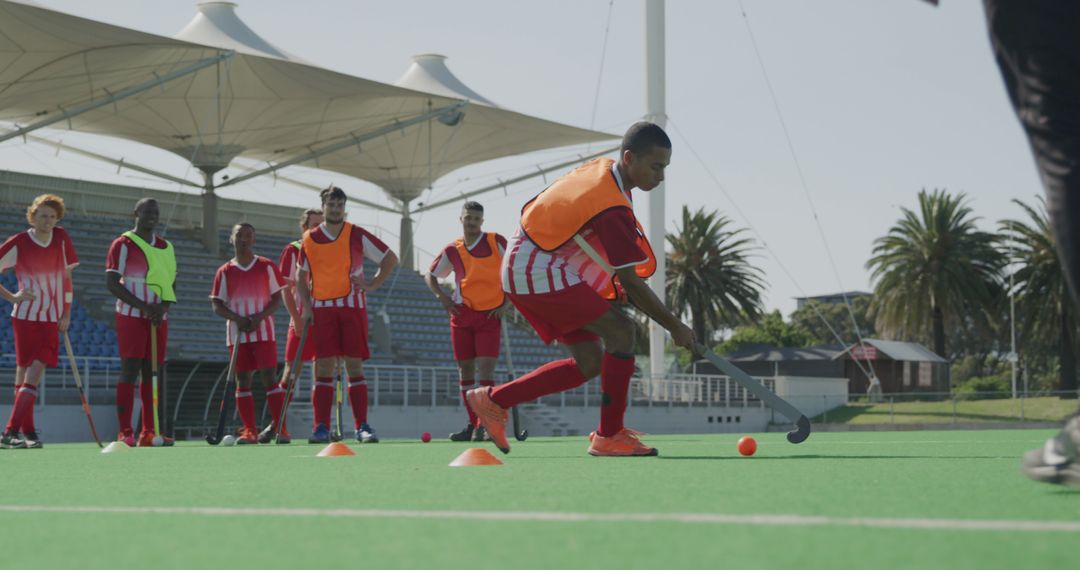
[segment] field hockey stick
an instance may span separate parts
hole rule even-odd
[[[501,323],[501,330],[504,343],[504,350],[509,378],[511,380],[515,379],[516,375],[512,361],[511,347],[510,343],[509,334],[504,323]],[[511,409],[512,422],[514,435],[516,440],[522,442],[526,440],[528,436],[528,430],[521,430],[519,415],[517,406],[513,406]]]
[[[69,363],[81,401],[82,406],[88,421],[91,433],[100,449],[103,445],[97,433],[90,409],[82,385],[81,379],[76,361],[74,357],[71,343],[67,330],[63,334],[66,351]]]
[[[218,422],[214,433],[205,435],[206,442],[211,445],[216,445],[220,444],[224,437],[228,410],[232,407],[227,405],[229,398],[231,381],[234,374],[235,365],[239,351],[239,344],[237,341],[233,346],[228,365],[226,375],[219,414]]]
[[[795,424],[797,428],[787,433],[787,438],[790,443],[797,444],[806,440],[811,432],[811,425],[809,419],[792,405],[777,395],[739,368],[700,344],[696,344],[694,349],[715,366],[744,388],[756,396],[772,409],[778,411]]]
[[[335,410],[336,420],[336,429],[331,435],[332,441],[343,441],[342,415],[343,397],[342,377],[340,367],[336,371],[334,383],[336,406]]]
[[[303,367],[303,362],[302,355],[309,327],[307,323],[302,323],[298,347],[291,367],[289,375],[286,379],[286,392],[279,419],[278,426],[279,433],[284,428],[287,411],[292,399],[296,382]]]
[[[161,436],[160,429],[158,404],[159,400],[158,376],[159,372],[157,353],[157,325],[151,322],[150,336],[151,353],[152,391],[153,419],[153,425],[155,436]]]

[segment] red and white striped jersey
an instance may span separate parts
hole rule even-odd
[[[376,264],[380,263],[391,249],[380,239],[361,227],[354,225],[351,234],[350,250],[351,256],[351,267],[350,275],[363,277],[363,260],[367,258]],[[351,292],[343,298],[325,300],[313,300],[313,308],[334,307],[365,308],[366,293],[354,283]],[[319,243],[328,243],[334,241],[338,236],[331,236],[324,222],[310,231],[312,239]],[[306,256],[301,248],[298,263],[299,270],[306,272],[310,270]]]
[[[303,312],[303,305],[300,298],[299,293],[295,286],[299,268],[298,264],[301,242],[299,241],[289,243],[284,247],[279,256],[278,267],[279,271],[286,281],[288,285],[293,286],[293,299],[298,311]],[[290,322],[290,326],[294,326],[295,323]]]
[[[36,300],[19,303],[13,307],[11,317],[22,320],[44,322],[58,322],[63,314],[66,293],[71,293],[71,288],[67,272],[79,264],[73,244],[66,230],[55,226],[47,243],[41,243],[34,237],[32,229],[15,234],[0,245],[0,273],[14,267],[20,289],[33,290],[37,295]]]
[[[221,266],[216,272],[210,297],[223,301],[230,310],[242,316],[253,315],[265,309],[269,304],[273,295],[285,287],[286,283],[280,272],[270,259],[256,255],[248,266],[240,266],[234,258]],[[275,341],[274,317],[271,315],[261,321],[255,330],[241,334],[238,340],[236,326],[231,321],[226,323],[226,345],[230,346],[239,343]]]
[[[600,255],[600,261],[581,247],[575,238],[552,252],[545,252],[529,239],[520,226],[509,241],[501,270],[503,291],[515,294],[541,294],[559,291],[584,282],[598,292],[612,277],[612,270],[634,266],[648,260],[648,256],[636,244],[637,230],[633,213],[624,207],[605,211],[585,225],[576,235],[594,244],[593,234],[600,242],[592,253]],[[612,166],[615,178],[621,190],[623,185],[616,166]],[[623,190],[629,200],[631,194]]]
[[[106,272],[115,272],[121,274],[120,283],[139,300],[152,304],[160,303],[161,299],[146,282],[148,264],[145,256],[140,248],[128,237],[121,235],[112,242],[108,251],[106,262]],[[141,311],[117,298],[115,312],[124,316],[143,318]],[[154,234],[151,244],[154,248],[167,249],[168,241]]]

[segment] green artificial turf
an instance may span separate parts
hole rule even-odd
[[[183,441],[173,449],[137,449],[106,456],[90,445],[49,445],[43,450],[0,450],[0,466],[7,484],[2,505],[117,507],[191,507],[321,509],[382,509],[400,511],[571,513],[682,513],[983,520],[1080,521],[1080,492],[1027,481],[1018,472],[1019,456],[1051,435],[1049,431],[817,433],[801,446],[789,445],[780,434],[758,434],[759,450],[753,458],[737,456],[734,435],[652,436],[645,439],[662,450],[659,458],[591,458],[584,438],[536,438],[517,444],[499,467],[448,468],[447,464],[468,444],[392,441],[356,447],[356,457],[315,458],[319,447],[306,445],[217,448]],[[763,525],[643,521],[537,520],[497,521],[407,517],[395,512],[386,517],[295,516],[295,509],[279,514],[78,513],[0,511],[0,525],[8,533],[0,568],[289,568],[336,567],[371,568],[555,568],[873,568],[1059,568],[1075,566],[1079,532],[879,528],[852,526]]]
[[[1061,422],[1077,410],[1077,400],[1054,397],[1036,397],[1020,399],[1000,399],[924,401],[901,401],[874,403],[853,403],[833,409],[813,419],[815,423],[883,424],[1017,422],[1021,421],[1036,422]]]

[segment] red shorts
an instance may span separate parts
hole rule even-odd
[[[54,322],[31,321],[14,318],[10,320],[13,324],[17,367],[25,368],[30,367],[34,361],[41,361],[48,369],[58,366],[59,338],[59,332],[58,323]]]
[[[235,367],[235,372],[247,372],[265,369],[274,369],[277,365],[277,350],[275,341],[259,341],[239,343],[239,351],[236,358]],[[236,345],[228,347],[230,359]]]
[[[458,361],[469,360],[479,357],[498,357],[500,347],[501,319],[492,315],[488,312],[475,311],[461,304],[459,314],[451,316],[451,339],[454,357]]]
[[[290,323],[287,334],[285,353],[286,362],[291,365],[294,361],[299,347],[300,335]],[[311,361],[315,360],[315,342],[310,333],[305,339],[302,356],[302,361]]]
[[[140,359],[149,361],[151,357],[151,349],[150,336],[151,324],[149,319],[138,317],[133,317],[117,314],[115,318],[115,325],[118,344],[118,351],[121,358],[130,359]],[[167,339],[168,321],[163,321],[157,328],[157,359],[159,364],[164,363],[167,345]]]
[[[586,325],[593,323],[610,309],[610,304],[586,284],[580,283],[567,289],[543,294],[507,294],[515,306],[530,323],[544,342],[549,344],[556,341],[566,345],[599,340],[599,336],[584,329]]]
[[[348,357],[366,360],[370,357],[367,339],[368,322],[366,309],[345,307],[320,307],[313,310],[314,321],[307,342],[313,342],[316,358]]]

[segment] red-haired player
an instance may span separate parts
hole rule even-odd
[[[14,267],[19,286],[18,291],[13,293],[0,285],[0,297],[14,304],[11,316],[15,339],[16,359],[15,400],[9,420],[0,439],[0,448],[42,448],[42,443],[36,431],[33,406],[37,396],[37,388],[46,368],[56,367],[58,363],[59,334],[68,330],[72,297],[70,272],[79,264],[74,247],[68,233],[57,225],[65,211],[63,199],[50,193],[37,197],[27,209],[26,219],[32,227],[8,238],[0,247],[0,272]]]

